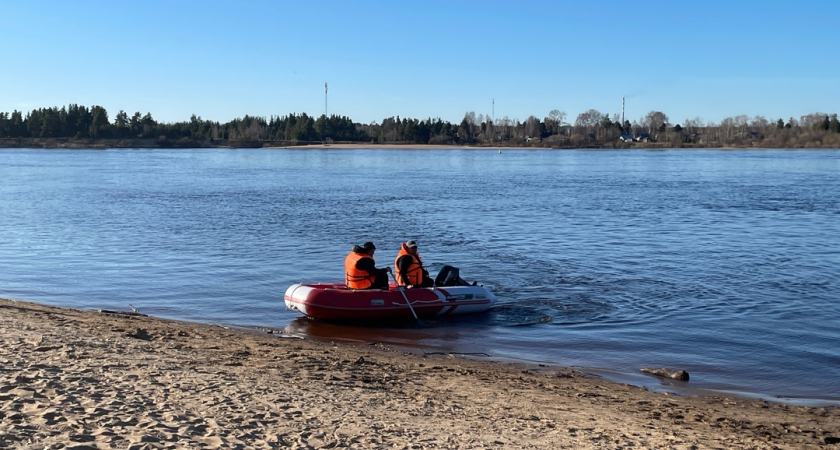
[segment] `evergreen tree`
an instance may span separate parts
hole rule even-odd
[[[0,112],[0,138],[5,138],[9,136],[9,132],[11,123],[9,119],[9,114],[4,112]]]
[[[91,107],[91,113],[90,136],[94,138],[107,137],[108,133],[109,122],[107,112],[104,107],[96,106]]]
[[[77,106],[75,114],[70,115],[75,115],[76,119],[76,123],[74,125],[75,130],[75,134],[80,137],[91,137],[90,130],[92,121],[92,117],[91,112],[87,107],[83,106]]]
[[[129,120],[127,114],[124,110],[120,110],[115,117],[113,127],[114,125],[114,133],[116,137],[120,138],[124,138],[129,136],[130,132],[129,124]]]
[[[295,114],[290,114],[292,115],[287,116],[284,122],[285,122],[283,137],[283,140],[293,140],[293,135],[297,120]]]
[[[24,137],[25,131],[25,122],[22,114],[23,113],[17,110],[14,110],[11,116],[10,120],[9,133],[9,137],[17,138]]]
[[[156,133],[157,122],[153,118],[150,112],[148,112],[141,118],[142,134],[146,137],[154,137]]]
[[[39,136],[44,138],[59,137],[61,136],[61,124],[58,111],[56,108],[47,108],[43,110],[41,118],[41,128]]]
[[[40,135],[42,124],[43,119],[42,118],[43,114],[41,108],[36,110],[32,110],[28,115],[25,120],[25,124],[26,128],[24,137],[37,137]]]
[[[130,133],[132,137],[137,136],[142,134],[142,125],[141,121],[142,117],[139,111],[134,113],[132,117],[129,120],[129,127]]]

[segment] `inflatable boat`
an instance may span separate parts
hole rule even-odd
[[[349,289],[343,284],[329,284],[325,283],[305,284],[301,283],[290,286],[283,295],[287,308],[301,313],[311,318],[332,321],[379,321],[387,319],[410,319],[416,315],[421,318],[458,314],[481,313],[492,307],[496,299],[492,293],[481,285],[469,286],[455,286],[407,289],[398,287],[393,283],[386,289],[355,290]]]

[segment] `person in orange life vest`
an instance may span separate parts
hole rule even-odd
[[[362,246],[354,245],[344,261],[345,271],[345,283],[349,289],[388,289],[388,276],[387,269],[380,269],[375,267],[375,262],[373,257],[376,247],[372,242],[365,242]]]
[[[409,288],[420,287],[430,287],[434,286],[434,281],[430,278],[427,270],[423,267],[422,262],[417,251],[417,245],[415,241],[410,240],[402,244],[394,263],[396,284]]]

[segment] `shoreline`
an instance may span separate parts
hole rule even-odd
[[[447,352],[458,357],[491,363],[520,365],[540,371],[559,370],[573,370],[583,375],[602,379],[612,383],[630,385],[656,393],[683,396],[730,396],[746,400],[758,400],[798,406],[815,407],[840,407],[840,399],[835,398],[798,396],[787,396],[749,390],[749,381],[745,381],[743,386],[729,389],[697,386],[698,381],[679,381],[647,374],[637,368],[623,371],[608,367],[579,365],[567,366],[555,362],[523,358],[522,356],[504,356],[492,355],[484,351],[474,352],[465,352],[453,351]],[[331,343],[358,348],[362,348],[376,341],[378,335],[374,333],[365,338],[354,335],[348,337],[336,336],[331,333],[320,333],[310,334],[307,329],[300,330],[286,326],[283,330],[284,334],[327,344]],[[434,345],[431,351],[427,351],[428,344],[412,345],[407,338],[402,342],[387,341],[383,344],[397,351],[421,357],[425,355],[436,355],[441,354]],[[234,327],[240,326],[235,324],[227,324]],[[245,325],[243,329],[253,328]]]
[[[346,149],[398,150],[403,149],[472,150],[502,151],[507,150],[646,150],[654,151],[677,150],[839,150],[830,146],[806,147],[766,147],[754,145],[710,146],[695,144],[673,147],[669,142],[636,142],[630,143],[604,142],[599,145],[573,146],[569,145],[551,145],[545,142],[530,142],[512,146],[510,142],[500,142],[498,146],[482,144],[476,145],[395,143],[327,142],[307,141],[303,142],[285,141],[232,141],[221,139],[186,139],[174,141],[146,138],[74,139],[66,138],[0,138],[0,148],[15,149],[180,149],[208,149],[212,148],[236,150],[241,149],[287,149],[296,150],[319,149]]]
[[[18,448],[37,443],[42,448],[63,444],[70,448],[218,448],[556,448],[767,448],[790,449],[840,448],[840,410],[836,407],[808,407],[726,396],[680,396],[612,382],[569,369],[541,367],[458,358],[451,355],[419,355],[397,351],[378,344],[361,347],[297,339],[276,330],[245,330],[120,313],[80,311],[0,298],[0,334],[5,345],[0,350],[0,448]]]
[[[445,145],[421,144],[396,144],[392,145],[384,144],[369,144],[341,143],[339,144],[311,144],[296,146],[263,147],[261,148],[268,149],[310,150],[314,149],[321,150],[321,149],[358,150],[453,150],[502,151],[511,150],[579,150],[581,149],[541,147],[511,147],[507,146],[495,147],[467,146]]]

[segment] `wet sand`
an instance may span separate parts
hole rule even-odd
[[[833,407],[806,407],[729,397],[705,396],[678,396],[610,382],[567,369],[558,370],[464,359],[444,355],[418,356],[375,345],[362,348],[290,338],[277,330],[238,330],[219,326],[172,321],[137,315],[64,309],[0,299],[0,448],[52,449],[113,448],[121,449],[194,448],[343,448],[468,449],[472,448],[595,449],[840,449],[840,409]]]

